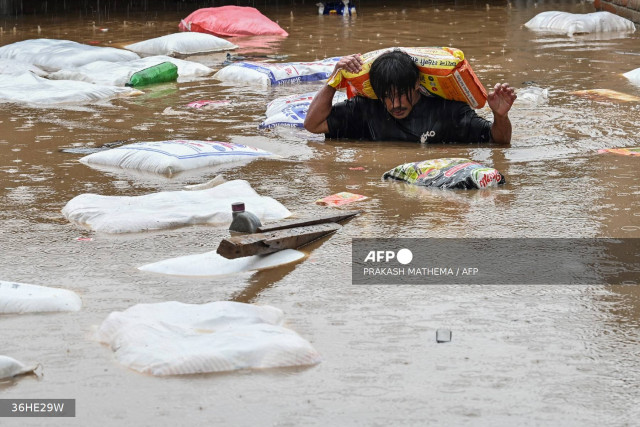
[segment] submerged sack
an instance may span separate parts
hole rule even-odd
[[[268,104],[266,112],[267,119],[262,122],[259,126],[260,129],[271,128],[278,126],[293,127],[302,128],[308,111],[309,106],[317,92],[308,92],[308,93],[297,95],[292,95],[285,97],[275,99]],[[346,95],[341,92],[336,92],[332,101],[333,104],[346,100]]]
[[[79,161],[90,166],[97,165],[151,172],[166,175],[171,175],[183,171],[233,162],[253,159],[257,157],[272,156],[272,153],[256,148],[240,144],[212,141],[173,140],[171,141],[143,142],[125,145],[112,149],[91,154],[80,159]]]
[[[356,74],[343,70],[339,70],[329,78],[328,84],[337,89],[346,88],[349,98],[359,95],[374,99],[378,99],[369,82],[369,72],[372,64],[376,58],[385,53],[398,49],[408,54],[414,61],[420,70],[420,82],[423,87],[432,94],[447,99],[465,102],[474,108],[483,108],[487,98],[487,93],[464,56],[461,50],[448,47],[409,47],[405,48],[390,48],[373,51],[362,55],[363,62],[362,71]]]
[[[267,63],[255,62],[235,62],[219,70],[213,77],[221,81],[242,83],[259,84],[263,86],[285,84],[294,84],[303,82],[318,81],[327,79],[331,74],[339,58],[330,58],[322,61],[314,62]]]
[[[505,183],[505,179],[496,169],[485,166],[467,159],[457,158],[441,158],[412,163],[407,163],[400,165],[384,174],[382,179],[394,179],[421,186],[450,189],[477,189],[497,186]]]
[[[230,42],[210,34],[198,33],[175,33],[143,41],[125,46],[125,48],[142,55],[166,55],[170,56],[177,55],[187,55],[235,49],[237,46]]]
[[[609,12],[596,12],[585,14],[575,14],[566,12],[554,11],[549,11],[540,13],[523,25],[528,28],[535,31],[545,31],[566,33],[569,37],[577,33],[611,32],[618,31],[624,31],[635,32],[635,26],[633,22]]]
[[[179,27],[179,31],[186,31],[206,33],[218,36],[229,36],[276,35],[285,37],[289,34],[276,23],[265,16],[256,9],[251,7],[229,6],[222,6],[220,7],[203,8],[195,11],[180,22]]]

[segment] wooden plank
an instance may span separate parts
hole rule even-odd
[[[328,223],[337,223],[351,218],[363,212],[361,211],[341,211],[343,212],[334,213],[327,215],[310,218],[289,220],[271,224],[263,225],[257,228],[257,232],[267,232],[297,227]]]
[[[290,228],[263,233],[256,233],[232,237],[222,240],[216,252],[227,259],[233,259],[247,256],[267,254],[279,251],[285,249],[296,249],[322,237],[333,233],[342,228],[339,224],[332,223]]]

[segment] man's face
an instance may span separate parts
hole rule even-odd
[[[419,101],[419,93],[418,89],[419,85],[416,86],[410,96],[404,94],[401,96],[397,96],[397,91],[392,90],[389,97],[384,99],[384,103],[387,110],[395,119],[403,119],[409,115],[413,107]]]

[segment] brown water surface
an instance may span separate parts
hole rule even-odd
[[[633,287],[557,286],[351,286],[351,238],[360,237],[640,237],[640,181],[637,158],[597,154],[598,148],[639,146],[640,103],[582,98],[570,92],[585,89],[610,89],[640,97],[640,90],[620,74],[640,67],[640,33],[570,37],[530,32],[522,25],[542,10],[593,12],[591,3],[517,2],[505,3],[361,2],[357,17],[318,16],[314,5],[266,7],[260,9],[291,33],[285,40],[236,40],[241,47],[235,54],[283,54],[291,61],[306,61],[393,46],[454,46],[462,49],[487,88],[502,80],[522,89],[528,81],[549,90],[549,103],[533,107],[517,101],[510,115],[515,130],[510,148],[486,145],[424,145],[395,142],[328,141],[288,129],[258,131],[267,103],[276,97],[319,89],[320,82],[293,87],[237,87],[209,78],[148,88],[143,96],[95,105],[41,108],[2,103],[0,110],[0,280],[64,287],[82,295],[83,309],[77,313],[7,316],[0,317],[1,354],[42,364],[44,375],[0,383],[0,398],[77,398],[77,417],[63,425],[424,425],[428,423],[502,425],[629,425],[638,417],[640,291]],[[133,195],[172,190],[211,179],[220,172],[228,179],[247,179],[259,193],[276,198],[298,216],[320,211],[314,200],[343,190],[370,197],[356,206],[365,211],[330,239],[307,248],[308,258],[296,264],[262,272],[231,277],[195,279],[154,275],[136,269],[145,263],[213,250],[227,230],[204,226],[122,236],[96,234],[69,223],[61,214],[62,207],[78,194]],[[285,310],[287,325],[309,340],[324,358],[317,367],[162,378],[141,375],[117,364],[110,349],[93,341],[93,333],[108,314],[137,304],[175,300],[196,303],[232,299],[272,305]],[[167,178],[94,170],[78,162],[81,155],[59,152],[63,148],[97,146],[118,140],[143,141],[169,139],[208,139],[245,143],[283,156]],[[86,18],[43,16],[4,18],[0,45],[41,36],[116,47],[174,32],[184,13],[129,14],[113,12],[95,22]],[[383,172],[403,162],[439,157],[467,157],[495,167],[507,177],[507,185],[488,191],[431,191],[380,179]],[[183,106],[198,99],[231,100],[231,105],[211,110],[190,110]],[[454,332],[451,344],[435,344],[435,329],[448,327]],[[41,419],[6,419],[1,425],[49,425]],[[195,57],[205,65],[221,68],[223,54]]]

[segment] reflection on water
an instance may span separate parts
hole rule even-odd
[[[434,2],[360,2],[357,17],[318,16],[315,5],[284,2],[260,9],[291,34],[286,38],[247,38],[231,40],[241,47],[232,53],[272,62],[266,55],[288,55],[288,61],[308,61],[391,46],[453,46],[462,49],[486,88],[505,80],[518,89],[533,85],[548,91],[548,101],[540,105],[515,105],[510,115],[515,128],[511,147],[464,145],[421,145],[396,142],[329,141],[292,129],[258,130],[268,102],[277,97],[319,89],[320,82],[291,87],[238,87],[206,78],[145,88],[143,96],[95,105],[36,108],[10,104],[0,104],[0,279],[70,288],[83,296],[84,310],[71,315],[11,316],[2,318],[3,354],[26,361],[41,361],[46,374],[42,381],[23,380],[2,391],[20,397],[41,397],[44,385],[48,395],[76,397],[80,406],[105,419],[113,419],[111,408],[120,405],[122,418],[142,424],[158,416],[158,402],[165,402],[167,426],[179,419],[195,425],[203,418],[224,424],[246,424],[255,417],[262,424],[290,424],[293,419],[317,423],[362,423],[421,424],[430,421],[454,425],[477,419],[500,423],[593,424],[595,419],[629,423],[630,408],[637,398],[640,303],[636,287],[537,287],[351,286],[351,237],[639,237],[640,187],[637,158],[596,153],[599,148],[639,146],[640,103],[590,99],[571,94],[576,90],[608,89],[640,97],[640,89],[620,75],[640,66],[637,48],[640,34],[562,36],[528,31],[522,25],[542,10],[593,11],[590,2],[507,2]],[[299,263],[268,271],[229,278],[193,279],[144,274],[136,267],[159,260],[213,250],[228,231],[204,226],[125,236],[91,234],[66,222],[59,210],[78,194],[133,195],[175,190],[209,180],[220,173],[227,179],[246,179],[261,194],[276,198],[299,217],[319,210],[313,201],[344,190],[369,196],[352,208],[364,210],[332,237],[307,248],[308,258]],[[92,328],[112,312],[138,303],[174,300],[196,303],[230,299],[282,307],[292,328],[313,343],[325,362],[310,370],[159,380],[140,376],[116,365],[109,350],[91,341]],[[63,148],[93,148],[117,141],[151,141],[170,139],[211,139],[255,146],[281,156],[168,177],[92,169],[76,161],[84,154],[59,151]],[[41,36],[116,47],[177,31],[177,22],[191,11],[179,10],[141,14],[114,11],[89,18],[90,12],[62,17],[56,14],[0,18],[0,45]],[[445,191],[423,189],[380,179],[384,172],[402,163],[441,157],[465,157],[494,167],[506,176],[507,185],[487,191]],[[219,53],[187,57],[219,70],[227,55]],[[186,105],[197,100],[229,101],[225,108],[193,109]],[[435,328],[453,329],[452,343],[435,344]]]

